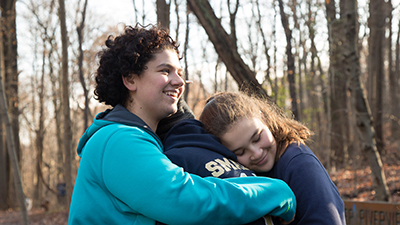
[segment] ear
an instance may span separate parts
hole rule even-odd
[[[126,77],[122,76],[122,79],[125,86],[129,91],[136,91],[137,88],[137,84],[136,80],[138,76],[135,74],[132,75],[128,77]]]

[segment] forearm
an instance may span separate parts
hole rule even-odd
[[[113,146],[113,150],[104,154],[108,161],[104,163],[104,179],[107,187],[121,202],[117,203],[122,210],[138,212],[150,218],[168,224],[244,224],[255,220],[269,213],[286,218],[293,216],[296,203],[293,194],[286,184],[282,182],[270,182],[272,179],[255,177],[241,178],[232,178],[225,180],[210,177],[205,179],[186,173],[180,168],[173,164],[156,148],[151,149],[147,140],[135,140],[135,145],[140,147],[143,143],[143,148],[135,149],[125,147],[134,145],[131,143],[122,143],[118,137],[108,145]]]

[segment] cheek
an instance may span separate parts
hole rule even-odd
[[[247,157],[243,156],[238,156],[237,159],[239,163],[247,167],[249,167],[249,161]]]
[[[272,143],[276,143],[275,142],[274,138],[271,133],[267,134],[263,137],[263,144],[266,145],[272,145]]]

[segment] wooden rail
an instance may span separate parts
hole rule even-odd
[[[344,201],[345,205],[345,209],[346,219],[347,225],[400,225],[400,203],[373,202],[366,202],[348,201]]]

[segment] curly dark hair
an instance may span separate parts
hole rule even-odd
[[[105,43],[105,48],[97,54],[100,59],[95,79],[96,85],[94,92],[96,98],[99,102],[103,102],[107,105],[114,107],[118,104],[125,104],[129,96],[129,91],[124,85],[121,76],[128,77],[134,74],[140,75],[146,69],[145,64],[154,59],[154,54],[166,49],[174,49],[179,57],[178,44],[170,37],[167,29],[161,28],[151,24],[146,26],[138,24],[135,27],[130,26],[126,26],[124,33],[114,38],[110,35]]]

